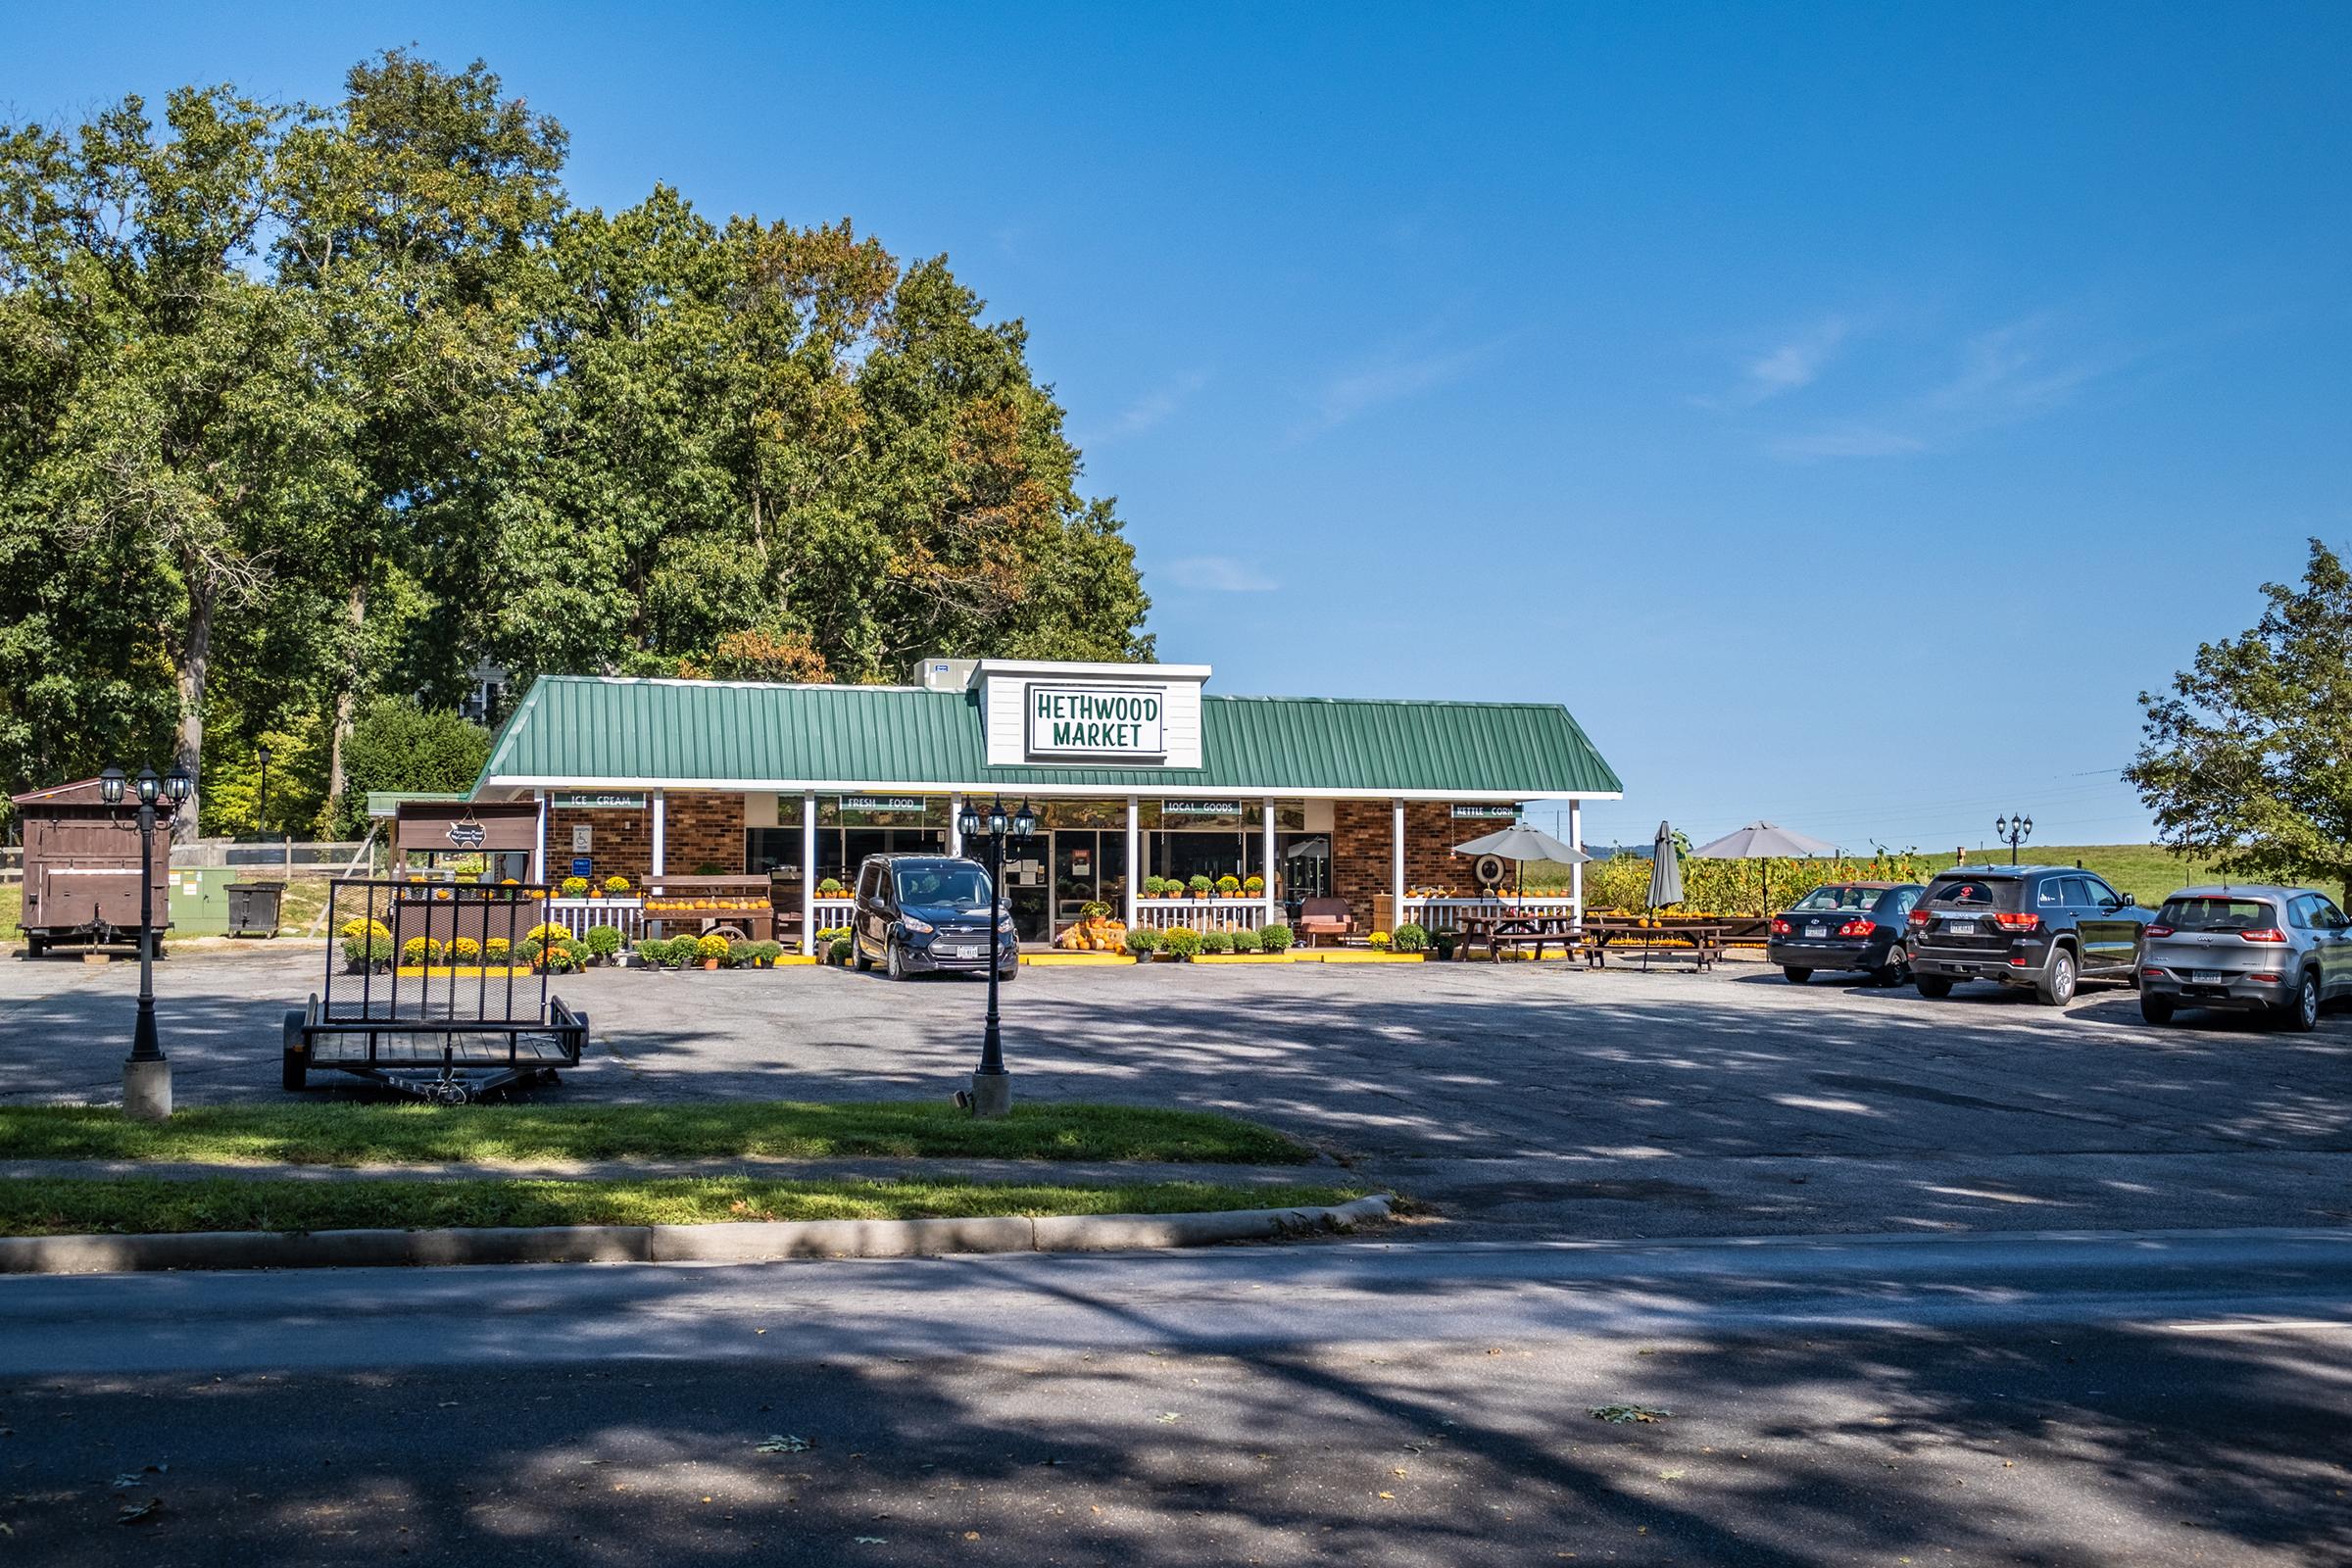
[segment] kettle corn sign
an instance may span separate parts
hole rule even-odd
[[[1157,760],[1165,757],[1164,723],[1165,696],[1161,689],[1032,685],[1027,694],[1029,754],[1034,757],[1074,756]]]

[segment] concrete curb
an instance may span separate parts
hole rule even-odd
[[[0,1238],[0,1274],[71,1274],[187,1270],[612,1262],[755,1262],[822,1257],[903,1257],[972,1253],[1162,1249],[1349,1230],[1390,1217],[1392,1198],[1384,1193],[1336,1205],[1169,1214],[660,1225],[416,1230],[370,1229],[316,1232],[211,1232],[133,1236],[98,1235]]]

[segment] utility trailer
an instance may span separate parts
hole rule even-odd
[[[24,935],[28,956],[38,957],[54,946],[78,942],[98,946],[136,941],[140,920],[140,840],[136,802],[110,808],[102,798],[100,780],[92,778],[13,796],[24,833],[24,903],[19,924]],[[167,865],[158,864],[150,889],[151,921],[159,951],[169,920]],[[159,822],[157,857],[169,862],[169,835]]]
[[[330,885],[325,987],[284,1017],[282,1087],[299,1092],[315,1070],[337,1070],[437,1102],[460,1104],[520,1082],[558,1082],[558,1070],[578,1065],[588,1038],[588,1018],[549,993],[545,969],[529,965],[522,955],[531,931],[544,922],[546,887],[357,879]],[[362,931],[384,928],[396,958],[387,966],[345,958],[340,934],[354,920]],[[492,942],[506,942],[511,960],[504,965],[486,962]],[[466,961],[448,956],[470,943]]]

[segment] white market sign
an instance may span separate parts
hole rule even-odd
[[[839,806],[842,810],[877,813],[921,813],[927,809],[928,802],[921,796],[907,796],[845,795],[839,798]]]
[[[1165,739],[1165,694],[1163,689],[1098,686],[1058,686],[1032,684],[1026,694],[1028,753],[1033,757],[1075,756],[1163,760],[1168,751]]]

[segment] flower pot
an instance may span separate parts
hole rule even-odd
[[[707,971],[716,971],[721,967],[720,960],[713,958],[701,959],[701,967]]]

